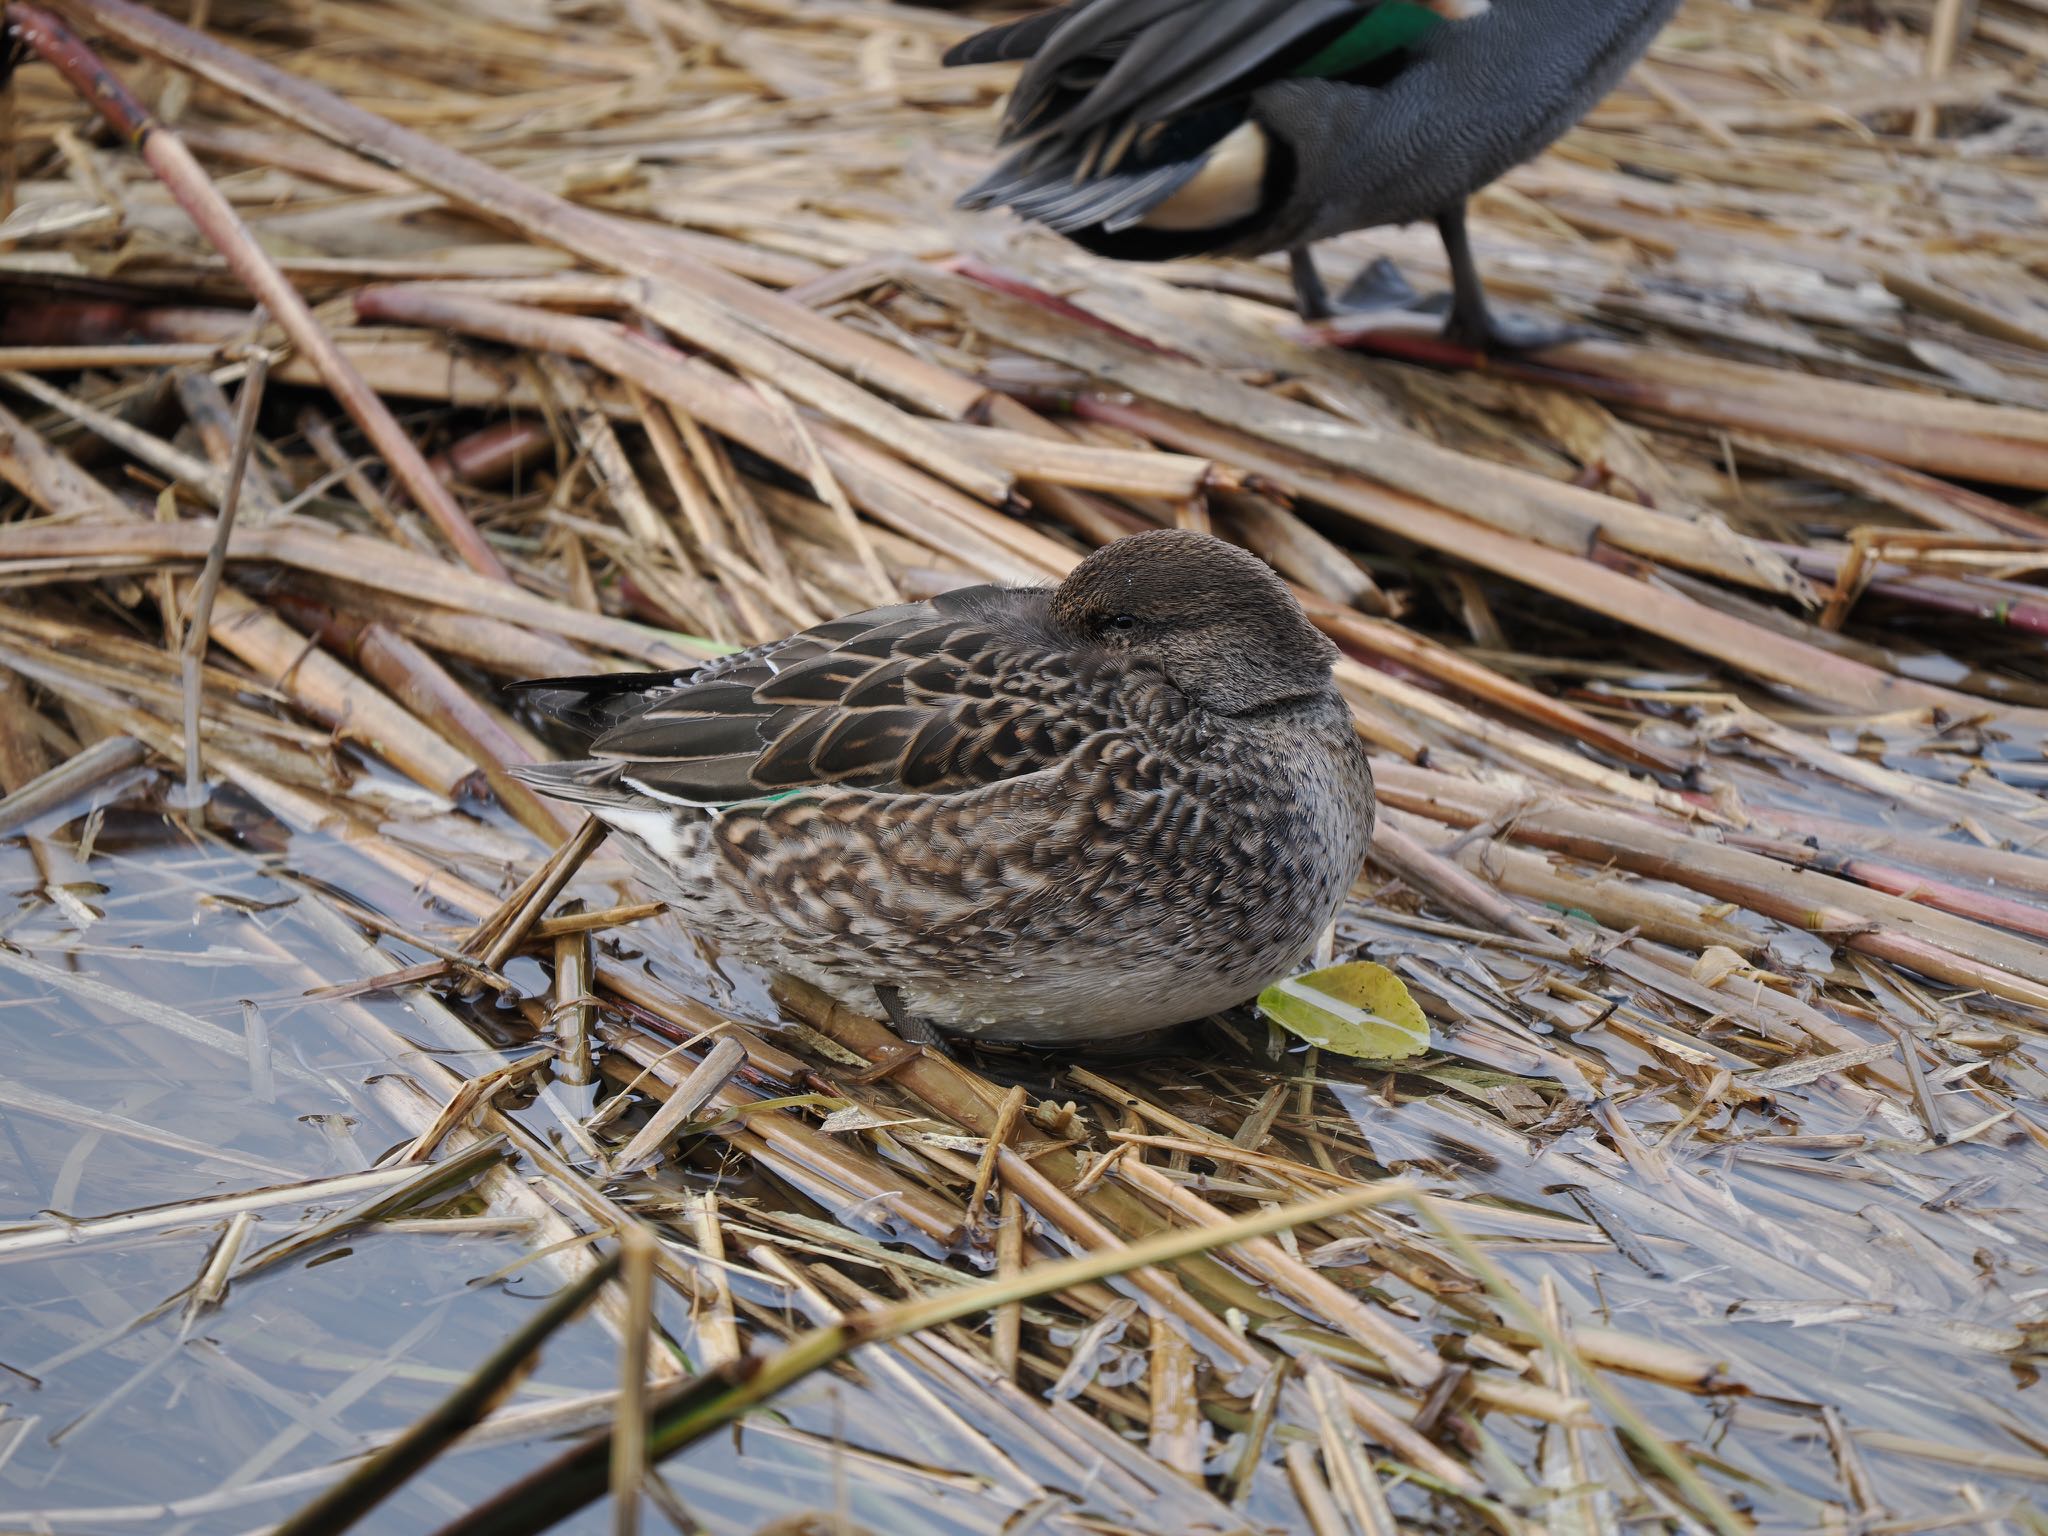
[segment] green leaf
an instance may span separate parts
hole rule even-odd
[[[1403,983],[1388,968],[1372,962],[1353,962],[1286,979],[1267,987],[1257,999],[1260,1012],[1287,1031],[1323,1049],[1351,1058],[1381,1061],[1406,1059],[1428,1049],[1430,1032],[1425,1016]]]

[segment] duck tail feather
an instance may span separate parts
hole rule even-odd
[[[587,760],[518,765],[508,769],[512,777],[552,799],[600,810],[631,804],[643,798],[620,782],[621,764],[616,761],[593,761]]]
[[[679,687],[695,679],[701,669],[656,673],[619,673],[515,681],[505,685],[506,690],[520,695],[546,718],[591,738],[604,734],[645,707],[649,698]]]
[[[1021,216],[1066,234],[1101,226],[1113,233],[1137,224],[1201,173],[1217,143],[1244,119],[1241,107],[1225,106],[1182,117],[1156,140],[1126,153],[1116,168],[1082,175],[1080,152],[1048,152],[1049,146],[1035,145],[1011,157],[960,198],[960,206],[974,210],[1008,205]]]
[[[1070,18],[1076,7],[1069,5],[1055,8],[977,33],[954,45],[943,57],[943,65],[951,67],[1018,61],[1033,56],[1050,36]]]

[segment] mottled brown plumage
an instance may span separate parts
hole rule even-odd
[[[1363,858],[1372,820],[1371,777],[1329,673],[1334,652],[1272,571],[1244,551],[1205,536],[1165,530],[1118,541],[1090,557],[1057,589],[976,588],[845,618],[684,674],[566,680],[535,685],[541,708],[594,733],[588,760],[522,771],[542,791],[589,807],[616,831],[648,883],[727,951],[807,977],[856,1007],[875,1008],[877,986],[895,988],[912,1014],[959,1032],[1031,1041],[1104,1038],[1181,1021],[1239,1001],[1294,964],[1333,914]]]

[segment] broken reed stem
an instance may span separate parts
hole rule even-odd
[[[884,1343],[994,1309],[1194,1256],[1237,1243],[1419,1195],[1415,1185],[1397,1179],[1320,1199],[1264,1209],[1214,1227],[1171,1230],[1130,1244],[1026,1269],[1014,1279],[1000,1278],[877,1310],[852,1314],[842,1321],[807,1331],[771,1357],[748,1357],[673,1388],[656,1399],[650,1418],[649,1460],[656,1463],[863,1345]],[[508,1536],[545,1530],[593,1502],[608,1488],[611,1451],[609,1430],[566,1453],[441,1528],[436,1536]]]
[[[1516,1316],[1517,1322],[1571,1369],[1644,1455],[1691,1503],[1695,1512],[1721,1536],[1751,1536],[1752,1528],[1700,1474],[1691,1462],[1660,1436],[1629,1400],[1611,1386],[1519,1291],[1503,1272],[1458,1225],[1442,1200],[1424,1195],[1412,1204],[1485,1286],[1496,1301]]]
[[[465,561],[480,574],[510,583],[510,574],[383,403],[324,329],[176,134],[156,121],[120,79],[65,23],[43,8],[15,0],[6,7],[7,28],[61,73],[77,93],[129,141],[235,273],[318,370],[320,377],[386,460],[401,483]]]
[[[328,1492],[278,1525],[272,1536],[335,1536],[358,1522],[500,1403],[508,1388],[527,1368],[531,1357],[550,1336],[578,1315],[620,1268],[618,1254],[603,1259],[563,1289],[499,1347],[455,1393]]]
[[[551,1072],[555,1080],[575,1087],[596,1082],[591,1041],[593,1014],[592,940],[588,930],[570,930],[547,937],[554,950],[553,1004],[548,1015],[554,1038],[554,1058]]]
[[[623,926],[659,915],[667,910],[666,902],[649,901],[627,904],[589,911],[565,911],[539,921],[530,931],[529,937],[535,940],[553,940],[579,934],[587,934]]]
[[[641,1493],[647,1470],[647,1367],[654,1322],[653,1309],[657,1239],[636,1220],[620,1231],[620,1270],[626,1294],[625,1330],[620,1349],[618,1397],[613,1422],[610,1480],[613,1514],[613,1536],[639,1536]]]
[[[910,400],[934,417],[970,419],[986,399],[983,387],[851,326],[844,326],[700,258],[676,231],[591,210],[347,102],[332,92],[239,52],[201,31],[127,0],[57,0],[66,13],[82,17],[139,50],[205,79],[230,94],[429,187],[490,222],[573,253],[600,269],[666,281],[687,296],[729,309],[756,330],[848,377],[865,380],[880,393]]]
[[[486,945],[480,956],[486,970],[497,972],[526,938],[531,927],[606,835],[606,826],[594,816],[586,816],[570,837],[543,862],[497,911],[481,922],[462,947],[469,953],[477,953],[479,945]]]
[[[205,795],[202,776],[200,730],[201,677],[215,602],[224,574],[228,547],[241,498],[270,366],[269,354],[259,351],[251,360],[238,407],[231,463],[214,536],[189,605],[180,655],[183,687],[187,816],[196,823],[203,820]]]
[[[39,816],[117,775],[148,760],[148,747],[131,736],[119,735],[97,742],[0,799],[0,837],[8,836]]]
[[[1004,1187],[999,1196],[996,1252],[998,1277],[1006,1281],[1014,1279],[1023,1269],[1025,1216],[1022,1201],[1014,1191]],[[1016,1378],[1022,1325],[1021,1302],[1008,1302],[996,1309],[991,1344],[991,1353],[998,1369],[1013,1382]]]
[[[1930,24],[1924,66],[1927,77],[1934,80],[1945,78],[1952,69],[1965,25],[1966,0],[1936,0]],[[1918,145],[1929,145],[1934,139],[1938,121],[1938,108],[1934,102],[1926,102],[1916,108],[1911,133],[1912,141]]]
[[[614,1173],[630,1172],[659,1153],[687,1121],[718,1095],[747,1062],[747,1052],[739,1041],[729,1036],[719,1040],[683,1081],[675,1086],[664,1103],[612,1162]]]
[[[976,1167],[973,1189],[967,1203],[971,1223],[979,1227],[985,1218],[985,1202],[994,1179],[1000,1152],[1007,1143],[1027,1105],[1027,1090],[1019,1083],[1009,1088],[998,1111],[994,1126],[985,1139],[984,1147]]]

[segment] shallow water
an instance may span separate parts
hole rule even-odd
[[[111,1233],[93,1230],[101,1218],[361,1172],[411,1136],[367,1089],[406,1072],[418,1053],[378,1047],[377,1028],[423,1043],[432,1037],[408,1003],[376,996],[341,1004],[304,1000],[306,987],[358,977],[361,962],[310,916],[308,876],[417,922],[437,916],[366,861],[313,837],[294,842],[286,860],[211,841],[196,845],[167,817],[112,811],[85,866],[73,860],[79,823],[0,845],[0,1061],[0,1529],[242,1531],[266,1525],[304,1503],[328,1478],[303,1476],[411,1424],[532,1313],[559,1285],[528,1222],[475,1231],[481,1199],[463,1190],[408,1211],[403,1231],[378,1221],[231,1287],[224,1303],[187,1322],[182,1301],[221,1236],[226,1218],[201,1210]],[[748,1531],[792,1510],[833,1505],[835,1455],[791,1425],[856,1430],[870,1410],[828,1381],[790,1395],[782,1414],[664,1466],[683,1502],[716,1530]],[[553,1437],[536,1436],[445,1457],[359,1528],[392,1532],[429,1530],[555,1452]],[[511,1408],[569,1407],[616,1384],[616,1340],[589,1316],[557,1335]],[[882,1530],[944,1530],[950,1491],[910,1469],[893,1501],[871,1477],[848,1493],[855,1518]],[[258,1205],[245,1255],[367,1197],[353,1188],[313,1206],[296,1197]],[[663,1304],[661,1319],[677,1339],[690,1334],[682,1309]],[[252,1007],[269,1051],[247,1052]],[[175,1031],[222,1030],[219,1050]],[[563,1528],[609,1529],[601,1511]],[[483,1063],[435,1052],[467,1075]],[[49,900],[50,873],[62,877],[65,900]]]
[[[361,1172],[410,1139],[407,1080],[439,1061],[465,1078],[540,1048],[520,1014],[464,1003],[499,1050],[451,1041],[444,1018],[393,995],[309,1001],[306,989],[367,975],[361,940],[335,916],[337,896],[446,941],[467,922],[339,839],[287,829],[236,794],[220,800],[231,836],[195,838],[140,790],[91,827],[69,811],[0,849],[0,1530],[242,1532],[275,1522],[324,1486],[328,1464],[414,1422],[558,1286],[544,1226],[471,1185],[369,1223],[231,1286],[222,1304],[188,1316],[186,1296],[228,1223],[203,1208],[103,1231],[100,1218]],[[1315,1140],[1341,1173],[1407,1172],[1450,1198],[1526,1296],[1553,1286],[1563,1317],[1649,1335],[1718,1360],[1733,1390],[1698,1393],[1612,1376],[1661,1434],[1701,1450],[1716,1481],[1777,1530],[1840,1525],[1848,1486],[1904,1528],[1981,1508],[2014,1524],[2048,1486],[2048,1418],[2035,1374],[2048,1308],[2048,1221],[2042,1220],[2043,1021],[1978,999],[1941,1026],[2012,1032],[2011,1050],[1985,1059],[2014,1101],[1999,1120],[1958,1072],[1936,1086],[1955,1145],[1933,1146],[1912,1114],[1833,1075],[1676,1129],[1700,1074],[1774,1059],[1761,1041],[1587,963],[1533,960],[1377,917],[1353,917],[1342,936],[1402,972],[1439,1021],[1440,1066],[1400,1075],[1275,1052],[1250,1020],[1175,1037],[1172,1054],[1090,1064],[1174,1114],[1228,1131],[1277,1083],[1313,1086],[1306,1115],[1291,1092],[1271,1150],[1312,1158]],[[984,1532],[1023,1519],[1034,1487],[1116,1528],[1203,1529],[1195,1513],[1150,1527],[1129,1491],[971,1394],[932,1410],[946,1366],[920,1347],[867,1358],[858,1377],[818,1375],[767,1412],[663,1465],[663,1478],[705,1530],[739,1536],[806,1509],[876,1533]],[[425,1531],[554,1454],[568,1432],[605,1418],[617,1344],[589,1315],[555,1338],[509,1408],[559,1416],[511,1439],[445,1455],[359,1529]],[[803,1198],[711,1151],[609,1191],[657,1220],[679,1194],[720,1184],[732,1212],[816,1212]],[[426,814],[397,837],[479,885],[508,888],[518,841],[486,823]],[[757,977],[727,982],[658,924],[621,942],[675,984],[757,1017],[769,1007]],[[508,1099],[513,1121],[579,1161],[564,1121],[612,1090],[557,1086]],[[352,1187],[311,1205],[300,1194],[254,1205],[244,1255],[369,1196]],[[1503,1483],[1543,1455],[1529,1424],[1494,1413],[1462,1433],[1491,1435]],[[1295,1507],[1270,1446],[1241,1511],[1259,1529],[1283,1528]],[[1090,1103],[1052,1061],[991,1056],[987,1068]],[[1829,964],[1811,938],[1753,920],[1786,970]],[[1381,1277],[1428,1338],[1445,1301]],[[1134,1361],[1112,1336],[1097,1353],[1096,1388],[1115,1390]],[[734,1252],[741,1305],[789,1304]],[[664,1297],[659,1321],[689,1351],[696,1336],[683,1304]],[[1521,1048],[1544,1067],[1513,1080],[1458,1068],[1510,1062]],[[595,904],[628,892],[595,864],[578,887]],[[1397,1489],[1396,1513],[1435,1524],[1426,1500]],[[1604,1117],[1618,1117],[1643,1151],[1625,1160]],[[2004,1456],[1988,1468],[1942,1462],[1943,1450]],[[564,1529],[609,1529],[602,1507]],[[513,979],[538,988],[540,967],[519,961]],[[1836,1008],[1866,1040],[1888,1038]],[[425,956],[387,940],[400,964]]]

